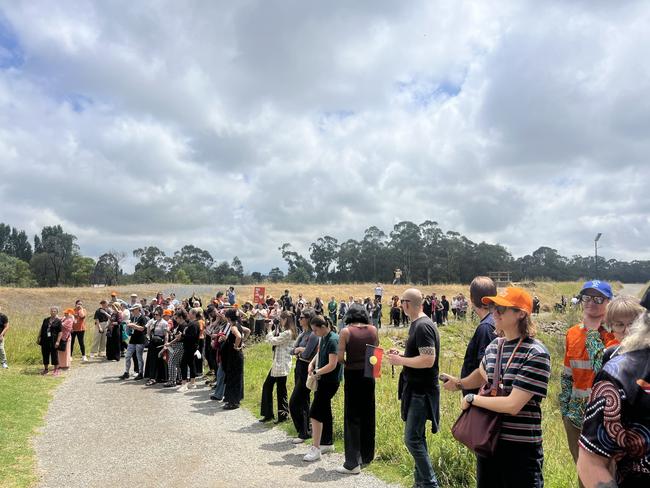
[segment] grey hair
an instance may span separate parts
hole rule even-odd
[[[646,312],[639,315],[633,323],[627,336],[623,339],[620,350],[620,354],[648,348],[650,348],[650,312]]]
[[[57,313],[61,312],[60,311],[60,307],[58,306],[53,305],[49,307],[49,310],[56,309]]]

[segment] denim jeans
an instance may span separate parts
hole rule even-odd
[[[127,348],[125,359],[125,372],[128,373],[130,369],[132,357],[135,352],[136,355],[139,369],[138,373],[143,375],[144,371],[144,362],[143,360],[144,344],[129,344]]]
[[[7,359],[4,344],[4,338],[1,342],[0,340],[0,363],[4,364],[5,363],[7,362]]]
[[[404,437],[406,446],[413,458],[415,463],[414,475],[415,487],[438,487],[438,483],[428,452],[425,433],[427,417],[427,401],[425,395],[417,394],[413,393],[410,401],[405,428]]]
[[[216,384],[212,393],[212,395],[218,398],[223,398],[225,391],[225,373],[221,363],[219,363],[216,376]]]

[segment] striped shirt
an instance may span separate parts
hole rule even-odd
[[[516,416],[503,414],[500,439],[506,441],[536,444],[542,444],[542,427],[541,400],[546,397],[551,368],[550,354],[544,345],[536,339],[525,338],[519,347],[508,369],[503,371],[519,341],[515,339],[504,343],[501,364],[503,390],[508,396],[514,387],[533,395]],[[498,339],[494,339],[487,347],[482,362],[483,367],[487,373],[489,383],[493,380],[498,349]]]

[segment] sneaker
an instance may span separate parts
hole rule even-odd
[[[134,380],[142,380],[144,378],[142,374],[140,374],[136,375],[133,379]]]
[[[298,437],[293,439],[292,438],[292,443],[295,444],[301,444],[305,442],[305,439]]]
[[[5,362],[2,363],[2,368],[4,369],[8,369],[8,364]]]
[[[337,473],[354,475],[360,473],[360,467],[357,465],[355,468],[349,469],[344,466],[337,467],[335,470]]]
[[[327,453],[334,452],[334,446],[332,445],[321,445],[320,448],[320,453],[323,454]]]
[[[209,399],[216,401],[222,401],[222,397],[218,397],[214,395],[210,395]]]
[[[82,362],[88,362],[88,358],[84,355],[83,357],[82,355]]]
[[[130,373],[126,372],[124,374],[119,377],[119,379],[120,379],[124,380],[129,378],[129,374]]]
[[[311,446],[308,451],[306,455],[303,457],[303,461],[310,462],[312,462],[317,461],[321,459],[321,450],[315,446]]]

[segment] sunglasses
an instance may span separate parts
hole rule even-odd
[[[400,299],[400,303],[410,303],[411,301],[412,300],[404,299]]]
[[[520,310],[514,307],[511,307],[499,305],[492,305],[488,308],[492,313],[496,313],[500,315],[504,315],[505,314],[507,310],[512,310],[516,311]]]
[[[601,296],[581,295],[581,300],[583,303],[587,303],[592,302],[599,305],[604,303],[606,299],[605,297]]]

